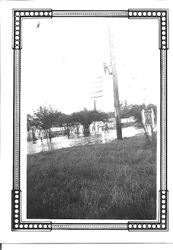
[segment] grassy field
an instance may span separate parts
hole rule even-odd
[[[27,217],[32,218],[91,219],[155,219],[156,215],[156,142],[147,143],[144,136],[135,136],[137,137],[127,138],[120,141],[116,140],[110,143],[84,146],[61,149],[50,152],[44,152],[32,155],[28,155],[27,162]]]

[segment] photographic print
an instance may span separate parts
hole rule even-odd
[[[13,206],[12,215],[12,230],[95,229],[148,230],[167,230],[167,180],[166,157],[166,107],[168,12],[164,9],[141,9],[106,11],[70,11],[42,9],[15,9],[13,13],[14,89],[14,161],[12,202]]]

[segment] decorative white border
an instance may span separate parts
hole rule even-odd
[[[13,64],[14,70],[13,79],[14,87],[13,85],[14,93],[14,106],[13,145],[13,179],[12,202],[12,231],[21,230],[37,230],[48,231],[62,229],[99,229],[139,231],[158,230],[168,230],[168,201],[167,178],[167,153],[166,149],[167,143],[167,116],[166,118],[167,110],[167,61],[168,39],[168,9],[140,9],[118,10],[62,10],[40,9],[13,9]],[[157,19],[159,24],[159,38],[160,60],[160,187],[159,196],[160,200],[159,215],[158,221],[143,221],[139,222],[133,221],[126,223],[54,223],[50,221],[46,222],[45,221],[39,222],[26,222],[22,220],[21,192],[20,187],[20,114],[21,100],[20,102],[21,68],[22,31],[22,22],[23,18],[51,18],[54,17],[103,17],[126,18],[132,19],[136,18],[140,19],[145,18]]]

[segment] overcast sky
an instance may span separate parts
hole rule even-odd
[[[41,105],[51,105],[62,112],[69,113],[81,110],[85,107],[89,109],[93,109],[93,100],[91,97],[97,85],[102,86],[103,92],[103,97],[98,99],[97,104],[98,109],[105,111],[113,111],[113,93],[112,76],[104,74],[103,63],[110,64],[110,51],[108,29],[109,24],[113,34],[113,38],[119,89],[120,102],[127,100],[128,104],[152,103],[157,104],[159,97],[159,71],[160,67],[159,62],[158,35],[158,25],[157,21],[149,20],[129,20],[125,18],[120,19],[114,18],[55,18],[51,19],[25,19],[23,23],[22,73],[22,102],[27,113],[31,113]]]

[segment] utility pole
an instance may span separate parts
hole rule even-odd
[[[115,53],[114,44],[112,34],[109,25],[109,34],[110,52],[110,60],[112,68],[112,72],[111,72],[113,80],[113,89],[114,103],[114,107],[116,123],[117,135],[117,139],[121,140],[122,138],[122,130],[121,126],[120,109],[119,96],[118,87],[118,81],[116,68]]]

